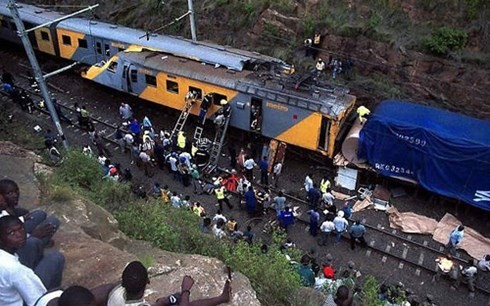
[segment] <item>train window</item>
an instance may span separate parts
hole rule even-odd
[[[145,74],[145,78],[146,84],[152,86],[157,87],[157,81],[156,77],[151,75]]]
[[[104,47],[104,51],[106,56],[110,56],[110,48],[108,44],[105,44]]]
[[[78,46],[81,48],[88,48],[87,40],[83,39],[78,39]]]
[[[192,87],[194,86],[189,86],[189,92],[194,92],[196,96],[194,97],[198,100],[201,100],[202,98],[202,90],[200,88]]]
[[[178,83],[173,81],[167,80],[166,83],[167,91],[178,94],[179,92]]]
[[[70,47],[72,43],[71,42],[71,37],[66,35],[62,35],[62,41],[64,45],[70,45]]]
[[[40,31],[41,35],[41,39],[45,41],[49,41],[50,39],[49,40],[49,36],[48,32],[44,31]]]
[[[112,61],[114,62],[111,62],[107,70],[111,72],[116,72],[118,64],[116,61]]]
[[[137,70],[130,70],[130,76],[131,82],[136,83],[138,81],[137,78]]]
[[[96,42],[96,51],[98,54],[102,54],[102,47],[100,42]]]
[[[224,99],[225,100],[227,100],[227,97],[224,95],[217,93],[213,93],[211,94],[213,98],[213,104],[218,105],[220,105],[220,101]]]

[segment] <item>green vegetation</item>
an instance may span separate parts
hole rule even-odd
[[[166,206],[155,200],[149,203],[134,203],[122,210],[115,213],[115,217],[119,221],[121,230],[133,238],[149,241],[156,247],[175,252],[200,254],[221,259],[235,270],[239,271],[247,276],[263,302],[268,305],[287,304],[288,300],[299,286],[299,277],[295,272],[293,267],[279,250],[279,243],[273,243],[266,255],[260,249],[260,244],[249,245],[243,242],[238,243],[218,241],[211,236],[201,233],[199,229],[199,217],[188,210]],[[278,236],[275,241],[284,241],[284,236]],[[298,258],[298,253],[293,255]]]
[[[221,241],[214,239],[212,235],[200,233],[200,218],[189,210],[172,208],[156,199],[144,201],[133,196],[128,186],[103,179],[96,159],[74,150],[66,152],[63,164],[49,177],[43,175],[39,177],[44,190],[52,200],[72,200],[78,193],[111,210],[118,221],[121,230],[134,239],[146,240],[154,246],[169,251],[204,255],[220,259],[227,265],[247,276],[262,303],[266,305],[283,305],[304,306],[309,304],[295,295],[300,286],[299,276],[295,270],[295,266],[290,263],[280,249],[280,245],[285,239],[285,235],[280,231],[273,234],[268,252],[261,251],[261,242],[257,241],[252,246],[242,241],[235,242],[227,240]],[[363,305],[377,305],[377,293],[379,286],[373,277],[368,277],[364,286]],[[150,255],[144,255],[139,259],[148,267],[152,266],[156,259]],[[287,253],[294,261],[299,262],[300,251],[292,249]],[[328,295],[337,291],[335,286],[326,286],[323,291]],[[355,284],[353,279],[347,278],[343,283],[353,290]]]
[[[439,27],[434,30],[431,36],[425,38],[424,42],[427,49],[431,52],[437,55],[446,55],[452,51],[456,51],[462,49],[465,45],[467,41],[468,37],[467,33],[462,30],[454,28],[446,27]]]
[[[44,188],[50,199],[64,201],[73,199],[77,193],[110,210],[119,222],[121,230],[134,239],[142,239],[150,242],[155,246],[169,251],[185,253],[199,254],[220,259],[235,270],[245,274],[250,280],[260,299],[267,305],[287,305],[289,300],[300,286],[299,277],[294,268],[279,250],[280,242],[284,241],[284,235],[276,234],[267,254],[262,253],[259,242],[251,246],[244,242],[218,241],[211,236],[201,233],[199,228],[200,218],[189,210],[179,209],[164,205],[159,201],[155,200],[146,202],[136,198],[132,195],[129,185],[114,182],[102,178],[102,169],[95,159],[75,150],[71,150],[65,153],[64,161],[50,178],[40,177]],[[154,263],[154,258],[148,256],[141,259],[147,267]],[[299,252],[288,254],[298,262]]]
[[[379,288],[380,287],[378,283],[374,277],[372,276],[368,276],[365,280],[363,286],[363,291],[362,302],[364,306],[380,306],[384,304],[379,300],[378,296]]]
[[[129,185],[118,183],[108,179],[103,179],[103,171],[95,158],[88,156],[77,150],[70,150],[63,153],[65,159],[53,176],[48,179],[47,183],[53,187],[47,192],[52,199],[69,199],[72,197],[67,190],[71,190],[80,194],[98,204],[110,210],[113,210],[126,205],[134,199]]]

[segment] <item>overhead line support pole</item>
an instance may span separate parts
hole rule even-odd
[[[47,107],[53,122],[65,148],[69,148],[68,143],[62,129],[59,118],[54,105],[52,102],[48,88],[44,77],[27,34],[28,32],[47,26],[52,23],[69,18],[98,6],[98,4],[87,8],[80,11],[38,26],[26,31],[22,20],[20,17],[18,9],[15,0],[10,0],[8,6],[16,25],[18,34],[24,46],[27,55],[33,70],[33,75],[38,85]],[[45,75],[48,77],[71,68],[73,65],[66,67]]]
[[[194,0],[188,0],[188,9],[190,13],[190,23],[192,40],[195,41],[197,41],[196,33],[196,29],[194,16],[193,1]]]

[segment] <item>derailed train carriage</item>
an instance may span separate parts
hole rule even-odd
[[[148,34],[143,31],[82,18],[70,18],[36,30],[30,38],[35,49],[56,56],[90,65],[84,77],[99,83],[178,110],[184,109],[186,93],[196,91],[199,99],[207,95],[212,95],[213,105],[207,113],[211,117],[220,107],[219,102],[223,99],[228,100],[234,114],[230,122],[231,126],[266,137],[276,139],[308,150],[316,151],[332,159],[337,147],[343,124],[355,105],[355,97],[348,94],[345,90],[313,83],[303,82],[288,75],[293,69],[281,60],[253,52],[208,43],[196,42],[171,36]],[[30,5],[23,4],[19,7],[20,15],[28,27],[35,26],[62,16],[60,13]],[[13,42],[20,43],[5,0],[0,0],[1,37]],[[258,126],[251,124],[259,116]],[[191,112],[196,115],[199,109],[195,107]]]
[[[253,52],[163,35],[147,35],[142,31],[84,18],[70,18],[30,32],[29,37],[34,48],[41,52],[88,65],[84,77],[104,85],[177,110],[183,110],[186,94],[191,91],[196,93],[198,102],[205,96],[211,97],[212,105],[207,116],[213,116],[223,99],[228,101],[233,110],[230,125],[265,137],[277,139],[302,148],[320,153],[332,159],[344,141],[344,155],[352,157],[351,162],[359,164],[362,160],[383,175],[415,182],[436,193],[459,199],[486,210],[490,210],[490,127],[488,122],[408,103],[388,101],[375,110],[364,127],[355,126],[358,137],[344,139],[344,134],[350,126],[349,118],[355,105],[355,97],[347,93],[344,89],[302,79],[290,74],[293,69],[281,60]],[[64,16],[59,12],[23,4],[18,9],[27,29]],[[0,38],[21,44],[5,0],[0,0]],[[356,146],[349,152],[347,144],[353,140]],[[258,125],[252,124],[256,117],[260,109]],[[191,112],[196,115],[199,110],[198,104]]]

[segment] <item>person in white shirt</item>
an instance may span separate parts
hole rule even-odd
[[[307,175],[304,182],[304,188],[306,193],[306,197],[308,198],[308,194],[309,190],[313,187],[313,173],[312,175],[311,173]]]
[[[15,253],[19,248],[23,246],[26,241],[26,235],[23,224],[17,217],[8,215],[0,218],[0,305],[5,306],[22,306],[24,302],[28,306],[33,306],[36,301],[47,291],[40,278],[29,268],[20,263],[18,257]]]
[[[331,193],[331,189],[329,188],[328,187],[326,191],[322,196],[322,201],[328,206],[332,206],[334,204],[335,196]]]
[[[486,254],[488,255],[485,255],[479,260],[477,264],[479,269],[486,272],[490,271],[490,254]]]
[[[212,231],[216,239],[220,240],[226,237],[227,236],[225,231],[223,230],[224,224],[223,220],[221,219],[220,219],[213,225],[212,230]]]
[[[344,232],[347,230],[348,222],[344,217],[344,213],[343,211],[339,211],[337,215],[338,216],[334,218],[333,222],[335,226],[336,239],[335,243],[339,243],[343,232]]]
[[[283,166],[281,162],[278,162],[274,165],[272,173],[272,178],[274,181],[274,187],[277,188],[278,188],[278,183],[280,176],[282,172],[282,166]]]
[[[246,174],[246,177],[249,182],[253,182],[253,168],[257,166],[253,158],[252,158],[248,156],[245,159],[244,166]]]
[[[223,220],[224,224],[225,223],[227,222],[227,218],[223,215],[221,210],[219,209],[215,215],[212,220],[215,222],[217,222],[219,220]]]
[[[331,234],[331,233],[335,231],[335,225],[331,219],[329,218],[321,224],[320,229],[321,233],[322,233],[320,242],[318,243],[322,246],[328,245],[327,244],[327,243]]]

